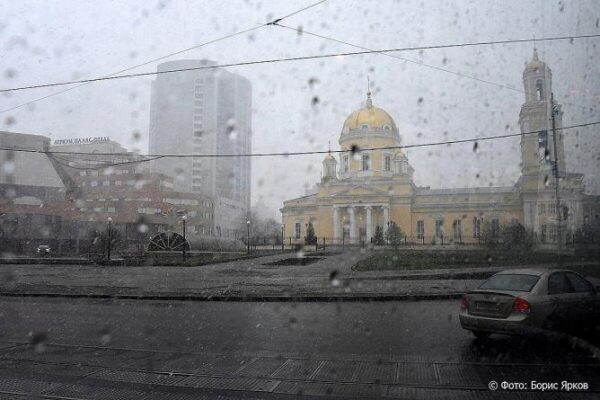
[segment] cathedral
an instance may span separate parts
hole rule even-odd
[[[341,150],[339,160],[329,153],[324,159],[322,177],[317,193],[285,201],[282,210],[284,236],[301,244],[311,224],[319,241],[338,244],[355,244],[371,242],[378,227],[385,231],[392,221],[400,227],[408,243],[478,243],[483,223],[487,221],[493,232],[498,232],[501,226],[518,223],[533,233],[536,243],[558,243],[560,234],[564,241],[592,217],[597,211],[599,197],[584,194],[583,175],[566,171],[562,128],[562,113],[560,105],[551,103],[552,83],[551,71],[534,50],[533,56],[523,72],[525,101],[521,108],[519,120],[521,132],[521,175],[513,186],[497,187],[433,189],[416,186],[413,180],[413,170],[406,155],[402,150],[398,127],[389,113],[375,106],[369,92],[364,107],[349,114],[345,121],[338,140]],[[552,128],[552,112],[554,117],[556,138]],[[560,178],[557,192],[555,174]],[[557,193],[561,205],[556,207]]]

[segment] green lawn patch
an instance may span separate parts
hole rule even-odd
[[[556,265],[558,258],[555,253],[533,252],[487,251],[483,250],[437,250],[433,251],[421,250],[410,250],[398,249],[379,252],[357,263],[352,269],[359,271],[410,270],[466,268],[526,265],[546,265],[551,266]],[[562,255],[560,260],[564,263],[575,263],[583,261],[590,261],[594,258],[570,255]]]

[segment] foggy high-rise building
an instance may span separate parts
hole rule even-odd
[[[201,68],[189,71],[159,74],[152,84],[149,138],[149,153],[154,154],[192,154],[198,157],[167,158],[151,162],[156,171],[175,177],[175,190],[212,196],[215,200],[214,224],[216,236],[234,237],[244,230],[250,203],[250,184],[251,162],[250,157],[200,157],[209,154],[242,154],[251,152],[251,84],[246,78],[219,68],[202,68],[216,65],[211,60],[181,60],[166,62],[158,65],[158,72],[195,68]]]

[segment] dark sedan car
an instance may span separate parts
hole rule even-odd
[[[594,331],[600,314],[600,295],[592,283],[577,273],[569,270],[545,269],[532,269],[507,270],[496,274],[484,282],[476,289],[465,294],[462,299],[459,318],[462,327],[473,332],[476,337],[481,338],[493,333],[525,335],[545,332],[555,330],[572,333],[583,331]]]

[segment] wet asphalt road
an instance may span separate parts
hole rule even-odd
[[[24,298],[2,298],[0,302],[0,341],[39,341],[51,343],[75,344],[168,351],[197,352],[208,351],[231,354],[262,351],[295,353],[307,356],[332,355],[395,356],[399,359],[429,361],[563,364],[583,362],[595,362],[585,350],[574,348],[568,343],[535,339],[514,339],[498,336],[484,343],[475,341],[470,333],[461,329],[457,316],[459,304],[457,300],[356,303],[258,303],[119,301]]]

